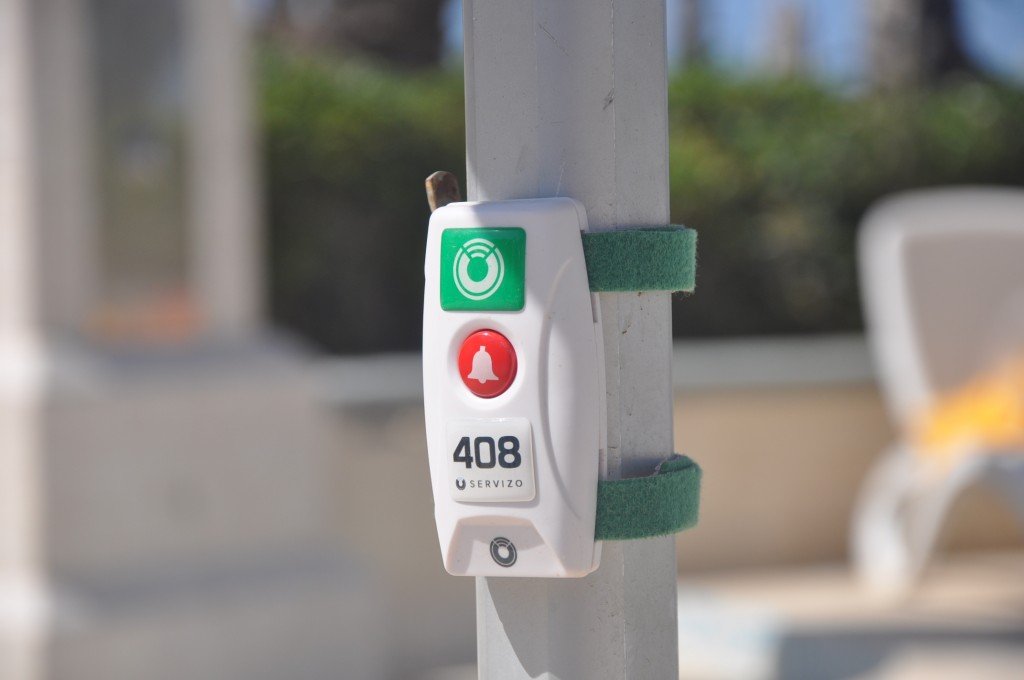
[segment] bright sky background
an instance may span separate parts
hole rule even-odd
[[[778,7],[788,2],[804,6],[807,14],[811,69],[824,79],[837,84],[854,86],[861,81],[865,66],[865,0],[705,0],[707,41],[714,61],[724,67],[740,71],[755,70],[767,51],[772,21]],[[998,75],[1024,82],[1024,0],[959,0],[958,9],[962,17],[961,27],[969,50],[982,67]],[[668,0],[668,44],[670,59],[677,59],[681,49],[681,16],[679,0]],[[461,52],[461,0],[452,0],[446,11],[447,44],[452,53]]]

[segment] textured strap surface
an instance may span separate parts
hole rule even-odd
[[[693,291],[695,284],[697,232],[687,227],[672,225],[667,227],[630,229],[626,230],[583,233],[582,240],[590,287],[593,292],[671,291]]]
[[[649,477],[599,481],[595,540],[626,540],[671,534],[693,526],[697,523],[699,511],[701,468],[688,457],[677,454],[660,464],[655,474]]]
[[[590,288],[594,292],[673,291],[693,291],[695,284],[697,235],[693,229],[672,225],[667,227],[584,233],[582,237]],[[599,481],[595,540],[624,540],[650,537],[674,533],[696,525],[699,511],[701,468],[688,457],[675,455],[660,464],[655,474],[649,477]]]

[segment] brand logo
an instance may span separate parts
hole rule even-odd
[[[440,302],[444,311],[520,311],[525,304],[525,273],[526,233],[521,227],[494,227],[490,228],[450,228],[443,231],[441,237],[440,272]]]
[[[493,560],[500,566],[508,568],[514,565],[517,560],[517,550],[513,543],[508,539],[504,537],[495,537],[490,544],[490,553]]]
[[[462,477],[458,477],[455,482],[457,489],[461,491],[466,489],[467,483],[466,485],[466,480]]]

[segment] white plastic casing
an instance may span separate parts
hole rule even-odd
[[[605,443],[603,358],[597,299],[590,291],[580,236],[587,226],[584,207],[568,197],[495,202],[455,203],[436,210],[431,217],[426,251],[423,356],[425,420],[436,522],[444,566],[450,574],[484,576],[580,577],[598,568],[601,544],[594,540],[597,486]],[[525,302],[520,311],[443,311],[440,300],[440,278],[451,273],[441,268],[441,239],[445,229],[518,227],[525,231]],[[520,479],[532,473],[535,491],[529,500],[506,500],[498,490],[489,501],[464,501],[454,482],[465,467],[452,459],[459,434],[500,433],[507,431],[531,438],[533,473],[515,470]],[[458,371],[458,353],[468,335],[482,329],[496,330],[512,342],[519,366],[514,381],[504,394],[487,399],[474,396],[463,383]],[[509,471],[498,469],[471,472],[498,480]],[[504,560],[491,557],[496,548]]]

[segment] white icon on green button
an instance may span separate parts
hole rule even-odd
[[[448,229],[442,233],[441,244],[440,290],[441,308],[447,311],[519,311],[524,305],[525,251],[525,231],[517,227],[498,227],[494,228]]]
[[[472,300],[484,300],[490,297],[499,289],[504,277],[504,263],[502,254],[495,244],[485,238],[475,238],[461,245],[456,255],[453,270],[453,275],[457,288],[462,295]]]

